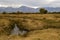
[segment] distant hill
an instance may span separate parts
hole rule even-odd
[[[34,12],[32,13],[37,12],[39,12],[39,8],[35,8],[37,9],[25,6],[22,6],[18,8],[8,7],[0,7],[0,12],[6,11],[7,12],[18,12],[16,11],[25,12]],[[46,9],[51,12],[57,11],[55,12],[60,12],[60,7],[52,8],[54,7],[45,7],[45,9]]]
[[[51,7],[46,7],[44,8],[51,12],[60,12],[60,7],[55,7],[57,8]]]

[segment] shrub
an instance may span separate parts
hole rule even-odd
[[[41,9],[39,10],[41,14],[46,14],[48,11],[43,8],[39,8]]]

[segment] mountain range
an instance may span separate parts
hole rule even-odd
[[[0,12],[18,12],[16,11],[25,12],[34,12],[32,13],[36,12],[40,12],[39,11],[40,8],[33,8],[25,6],[22,6],[18,8],[8,7],[0,7]],[[57,8],[51,7],[43,7],[50,12],[60,12],[60,7],[55,7]]]

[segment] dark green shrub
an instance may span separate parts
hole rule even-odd
[[[44,8],[40,8],[40,10],[39,10],[41,14],[46,14],[48,11]]]

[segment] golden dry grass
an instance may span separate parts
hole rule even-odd
[[[5,32],[1,32],[1,30],[3,30],[4,29],[4,31],[5,31],[9,33],[12,29],[11,28],[15,26],[11,26],[14,25],[14,22],[17,23],[18,27],[23,30],[24,29],[30,30],[30,32],[29,33],[27,33],[27,37],[18,36],[18,35],[10,35],[10,36],[7,36],[7,35],[2,35],[0,36],[0,40],[60,40],[60,14],[0,14],[0,33],[2,33],[5,34]],[[6,28],[5,30],[4,28]],[[40,29],[42,29],[41,31]],[[36,30],[37,29],[37,30]],[[7,31],[6,30],[7,30]]]
[[[60,29],[46,29],[42,30],[38,30],[32,31],[28,33],[27,37],[23,37],[16,35],[12,35],[8,36],[4,35],[6,36],[2,36],[1,35],[0,40],[60,40]]]
[[[13,28],[13,22],[8,19],[5,19],[1,18],[0,21],[0,35],[5,35],[10,33],[10,32]]]

